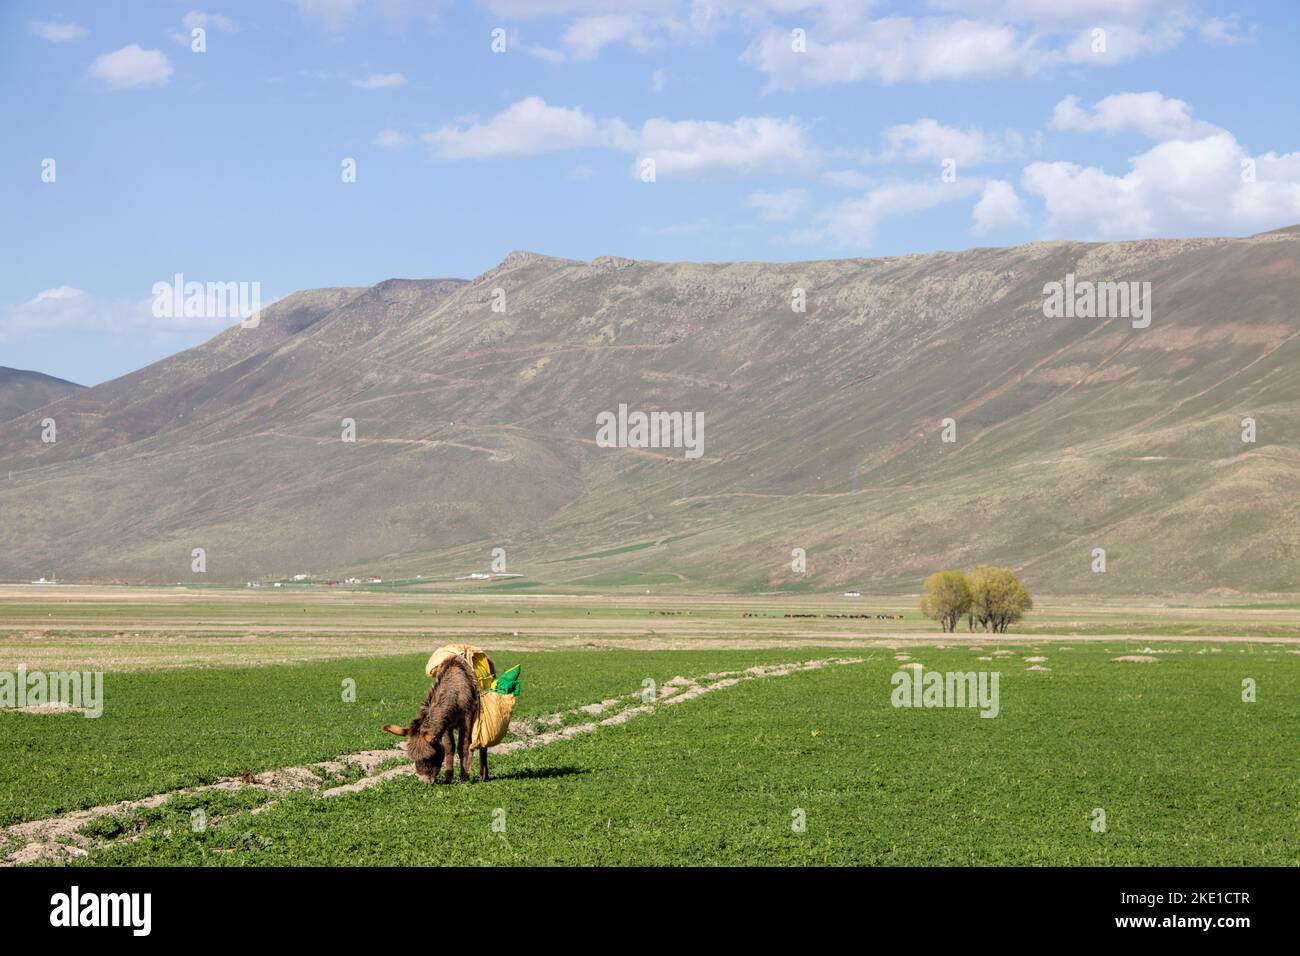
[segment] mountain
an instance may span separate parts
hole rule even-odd
[[[912,590],[933,569],[987,562],[1015,566],[1032,591],[1107,595],[1300,591],[1300,230],[1247,237],[1092,243],[1065,241],[886,258],[786,263],[655,263],[604,256],[589,263],[518,252],[475,280],[390,280],[368,289],[325,289],[294,294],[266,309],[257,329],[232,328],[192,350],[0,425],[0,554],[0,580],[51,572],[66,580],[233,581],[298,573],[447,579],[489,566],[492,548],[505,547],[509,571],[546,584],[735,590],[842,588]],[[683,448],[608,448],[597,443],[598,416],[620,407],[702,414],[703,453],[690,459]],[[1151,325],[1136,329],[1131,318],[1045,318],[1046,285],[1115,281],[1151,283]],[[39,443],[38,415],[58,420],[57,444]],[[206,549],[207,573],[191,573],[192,549]],[[793,548],[807,551],[806,574],[791,570]],[[1106,550],[1106,573],[1092,571],[1096,548]],[[1255,420],[1255,442],[1241,440],[1246,417]],[[796,288],[804,291],[806,312],[791,310]],[[344,441],[345,418],[355,421],[355,442]]]
[[[34,371],[19,370],[0,366],[0,422],[7,421],[82,388],[83,386]]]

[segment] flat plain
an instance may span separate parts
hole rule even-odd
[[[529,595],[418,589],[38,588],[0,587],[0,669],[104,671],[104,714],[0,712],[0,855],[7,863],[138,864],[1124,864],[1294,864],[1297,860],[1295,719],[1300,710],[1300,605],[1286,595],[1256,603],[1043,601],[1011,634],[939,634],[907,598],[608,594]],[[492,754],[490,782],[434,787],[420,785],[381,724],[409,719],[426,685],[421,665],[432,648],[455,639],[480,644],[503,666],[523,664],[523,689],[511,734]],[[998,672],[999,714],[987,720],[974,708],[899,708],[890,703],[895,673],[918,664],[924,671]]]

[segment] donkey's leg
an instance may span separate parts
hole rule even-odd
[[[489,779],[488,768],[488,749],[485,747],[480,749],[480,771],[479,776],[481,781],[486,781]]]
[[[459,732],[460,780],[467,783],[471,778],[469,771],[471,760],[472,727],[470,719],[462,719]]]
[[[445,731],[441,741],[444,751],[442,767],[444,783],[451,783],[453,779],[453,770],[455,755],[455,747],[452,729],[448,727]]]

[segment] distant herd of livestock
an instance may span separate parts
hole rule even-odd
[[[866,613],[853,614],[849,613],[831,613],[827,614],[805,613],[786,613],[781,616],[788,619],[805,618],[889,620],[903,620],[903,614],[878,614],[874,615]],[[766,617],[770,615],[760,613],[746,612],[742,617],[749,618]]]

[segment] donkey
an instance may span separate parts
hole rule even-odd
[[[390,724],[382,728],[387,732],[407,738],[405,751],[415,763],[417,773],[424,782],[434,783],[441,765],[445,783],[452,783],[455,754],[460,753],[460,781],[469,781],[472,732],[480,708],[480,688],[472,667],[463,657],[457,656],[442,662],[434,676],[436,682],[426,694],[417,717],[406,727]],[[481,768],[481,778],[486,779],[486,759]]]

